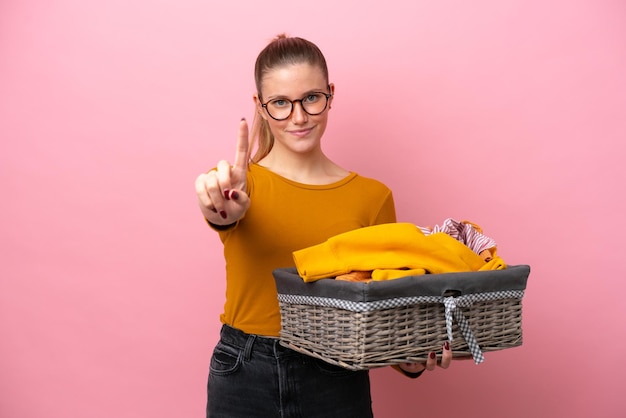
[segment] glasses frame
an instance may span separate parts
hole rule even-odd
[[[292,116],[294,108],[295,103],[299,102],[301,107],[304,112],[311,116],[316,116],[322,114],[327,108],[329,99],[334,95],[331,93],[327,93],[319,91],[315,91],[308,93],[300,99],[294,100],[283,98],[278,100],[284,100],[291,104],[291,108],[289,113],[286,117],[282,118],[277,118],[272,115],[267,107],[267,106],[272,100],[276,100],[278,99],[271,99],[264,103],[261,103],[261,107],[263,107],[269,116],[273,119],[277,121],[283,121],[288,119]],[[307,111],[303,105],[302,101],[309,95],[318,93],[325,95],[326,101],[324,108],[320,112],[316,113],[311,113]],[[331,86],[328,86],[329,91]]]

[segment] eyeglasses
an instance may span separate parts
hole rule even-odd
[[[291,100],[283,98],[276,98],[260,105],[265,108],[270,117],[278,121],[287,120],[291,115],[294,108],[294,103],[299,102],[303,110],[308,114],[313,116],[321,114],[326,108],[328,104],[328,99],[333,95],[331,94],[319,92],[312,92],[300,99],[296,100]]]

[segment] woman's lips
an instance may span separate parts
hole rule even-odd
[[[314,128],[308,128],[306,129],[293,130],[287,131],[292,135],[298,137],[304,137],[308,135],[312,130]]]

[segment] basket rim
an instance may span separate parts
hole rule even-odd
[[[419,276],[409,276],[387,281],[373,282],[350,282],[330,279],[322,279],[315,282],[305,283],[297,273],[295,267],[277,269],[273,272],[279,296],[284,294],[323,297],[339,299],[355,302],[370,302],[405,297],[434,296],[440,297],[450,291],[454,291],[461,295],[487,293],[501,291],[512,291],[525,290],[531,266],[525,265],[514,265],[502,270],[433,274],[427,274]]]

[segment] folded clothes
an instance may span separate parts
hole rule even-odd
[[[459,221],[449,218],[443,221],[441,225],[437,225],[434,227],[418,227],[426,236],[432,233],[443,232],[458,240],[483,257],[487,261],[489,261],[487,253],[495,254],[496,243],[493,239],[488,237],[483,234],[482,228],[478,225],[468,221]]]
[[[431,228],[423,228],[410,223],[391,223],[366,227],[337,235],[320,244],[293,252],[293,257],[299,274],[305,282],[312,282],[324,278],[335,277],[341,280],[360,281],[375,280],[387,280],[414,275],[454,272],[504,269],[506,265],[496,253],[495,241],[483,235],[479,226],[466,222],[462,223],[452,220],[445,220],[443,227]]]

